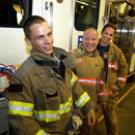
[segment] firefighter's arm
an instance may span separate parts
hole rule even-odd
[[[85,90],[84,91],[78,81],[78,77],[72,72],[72,80],[71,78],[72,86],[72,94],[74,102],[74,103],[76,107],[77,108],[81,109],[84,114],[88,113],[90,110],[91,109],[92,109],[94,108],[94,104],[91,98]]]
[[[101,69],[99,79],[97,81],[97,86],[98,84],[97,89],[98,100],[102,107],[105,107],[107,103],[109,92],[107,88],[106,89],[105,81],[106,77],[105,79],[104,63],[102,59],[101,58],[99,62],[100,62]]]
[[[92,108],[88,114],[87,112],[88,124],[91,128],[92,127],[95,125],[96,121],[95,110],[93,109]]]
[[[38,135],[42,134],[41,135],[46,133],[48,135],[50,134],[48,134],[39,126],[34,119],[30,119],[29,117],[16,116],[11,114],[9,114],[9,120],[11,131],[12,134],[15,135],[28,135],[26,134],[33,135]]]
[[[117,82],[116,83],[119,89],[122,89],[125,85],[127,79],[128,71],[128,65],[125,57],[122,51],[120,51],[119,61],[118,64],[119,64],[118,67],[118,75]]]
[[[99,80],[98,83],[98,93],[97,91],[98,99],[99,104],[100,102],[101,107],[105,109],[107,107],[107,103],[109,94],[110,94],[108,89],[107,89],[103,80]]]
[[[76,64],[79,65],[82,61],[83,60],[79,57],[85,52],[80,48],[75,49],[71,50],[71,52],[75,59]]]
[[[72,88],[73,97],[74,101],[76,107],[81,109],[81,111],[85,117],[86,114],[88,117],[88,123],[90,126],[94,125],[96,120],[95,116],[94,107],[94,103],[86,91],[84,91],[79,83],[76,75],[74,73],[73,76],[75,76],[76,80],[73,85]]]
[[[36,120],[34,118],[34,101],[32,93],[30,91],[30,87],[27,85],[31,83],[25,83],[25,84],[19,81],[17,81],[19,80],[15,78],[13,79],[12,80],[9,89],[9,121],[11,128],[11,133],[12,131],[14,135],[26,135],[24,134],[33,135],[39,135],[46,134],[48,135],[40,126]]]
[[[100,99],[99,98],[100,102],[105,103],[106,103],[108,99],[109,91],[107,89],[103,80],[98,80],[99,85],[98,88],[98,96]]]

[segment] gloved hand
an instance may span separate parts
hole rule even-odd
[[[103,91],[98,93],[98,100],[101,105],[104,104],[106,104],[108,100],[109,94],[109,90],[105,90]]]
[[[74,128],[77,130],[82,126],[82,121],[80,117],[76,115],[73,115],[72,118]]]
[[[104,102],[100,104],[103,110],[106,110],[107,108],[107,102]]]
[[[92,127],[94,126],[96,122],[96,118],[95,111],[93,108],[87,115],[88,115],[88,125]]]
[[[110,88],[112,92],[112,96],[113,95],[117,97],[119,94],[119,87],[118,89],[117,85],[111,85]]]
[[[75,115],[73,115],[71,120],[68,125],[67,130],[67,135],[74,135],[79,128],[81,127],[82,123],[82,121],[79,116]]]

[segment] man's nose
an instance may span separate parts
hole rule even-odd
[[[48,42],[49,39],[47,35],[44,35],[44,38],[43,38],[45,42]]]
[[[111,35],[107,35],[107,36],[110,40],[112,37]]]
[[[88,43],[91,44],[94,42],[92,40],[88,40]]]

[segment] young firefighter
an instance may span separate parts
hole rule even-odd
[[[116,32],[116,28],[114,25],[110,24],[106,24],[103,28],[102,30],[101,37],[98,47],[97,47],[100,54],[104,61],[104,75],[105,83],[107,87],[109,90],[109,97],[107,107],[104,111],[104,116],[107,129],[107,135],[119,135],[118,118],[117,120],[116,109],[116,105],[117,99],[119,92],[124,86],[126,82],[128,71],[128,66],[127,62],[123,53],[112,41],[112,39]]]
[[[27,43],[31,45],[32,49],[29,57],[21,66],[15,73],[12,78],[9,90],[9,118],[11,129],[11,135],[65,135],[70,132],[67,131],[72,119],[75,124],[78,124],[76,119],[72,118],[73,110],[74,106],[81,109],[83,113],[89,116],[89,112],[92,108],[91,100],[87,93],[88,92],[83,91],[79,84],[77,80],[78,80],[76,76],[70,71],[75,65],[71,55],[62,49],[53,46],[53,37],[52,30],[45,19],[39,16],[32,16],[27,19],[24,25],[24,31],[26,38]]]

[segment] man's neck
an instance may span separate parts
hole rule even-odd
[[[86,52],[88,53],[88,57],[89,55],[90,57],[94,55],[96,52],[96,50],[92,51],[94,52]]]
[[[101,39],[100,44],[100,45],[105,47],[110,45],[106,43],[104,43]]]
[[[100,45],[105,47],[110,45],[108,44],[107,44],[101,41],[100,44]]]

